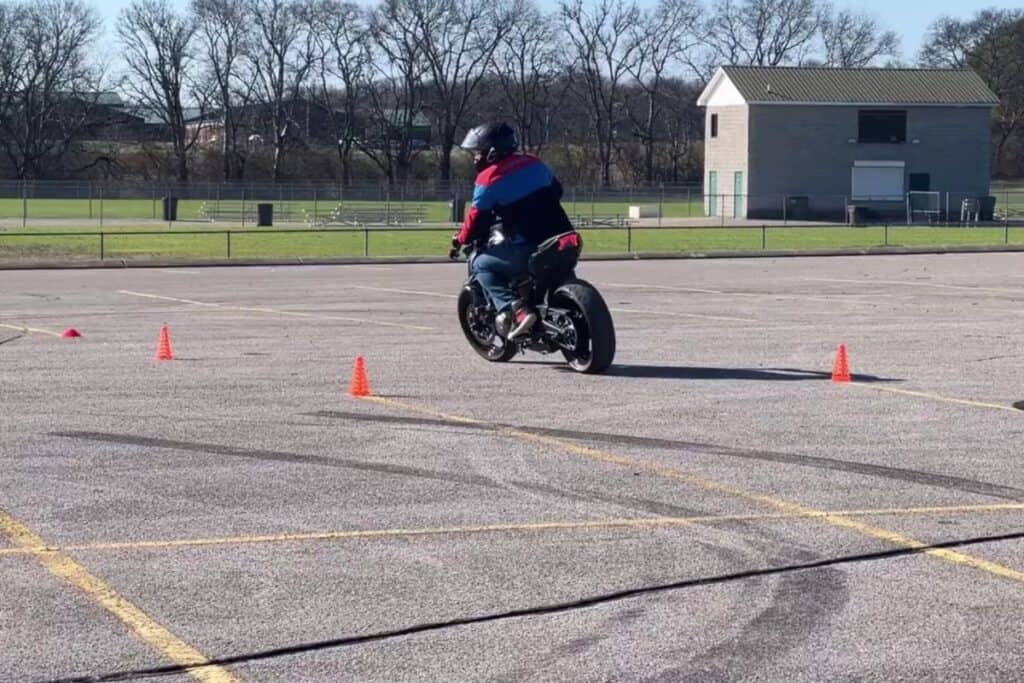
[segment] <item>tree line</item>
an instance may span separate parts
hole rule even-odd
[[[117,18],[109,39],[95,7],[84,0],[0,0],[0,143],[4,175],[17,178],[112,176],[209,180],[335,178],[344,183],[376,177],[395,183],[429,176],[444,182],[470,173],[464,157],[452,153],[468,126],[502,117],[516,127],[525,149],[552,156],[568,180],[598,184],[672,182],[700,177],[703,117],[694,100],[716,67],[722,63],[758,65],[902,66],[898,36],[871,15],[818,0],[661,0],[643,9],[632,0],[561,0],[547,13],[531,0],[381,0],[369,8],[344,0],[194,0],[180,10],[168,0],[134,0]],[[1020,171],[1021,122],[1024,118],[1024,12],[988,10],[966,20],[943,16],[934,22],[918,61],[926,66],[975,67],[1003,100],[995,122],[998,168]],[[158,139],[104,144],[97,141],[97,111],[108,111],[110,92],[119,94],[135,114],[160,128]],[[309,133],[315,119],[320,134],[315,141]]]

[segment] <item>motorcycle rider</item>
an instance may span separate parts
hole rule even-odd
[[[516,296],[510,285],[512,278],[527,271],[529,258],[541,242],[555,235],[573,230],[573,226],[561,205],[562,187],[551,169],[536,156],[518,152],[518,144],[514,130],[504,122],[483,124],[471,129],[460,146],[473,153],[477,174],[472,202],[461,229],[453,238],[453,256],[461,246],[486,239],[491,227],[500,219],[505,239],[492,235],[486,251],[478,251],[470,267],[492,299],[498,312],[495,322],[497,330],[509,330],[506,336],[510,341],[530,331],[537,319],[536,312]]]

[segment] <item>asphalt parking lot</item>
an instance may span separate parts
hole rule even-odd
[[[579,274],[599,286],[614,314],[618,338],[616,364],[604,377],[576,376],[557,359],[529,355],[505,365],[487,364],[469,350],[453,313],[462,265],[404,265],[17,271],[0,274],[0,680],[133,679],[155,674],[212,681],[579,680],[1012,680],[1023,670],[1024,540],[1024,413],[1012,406],[1024,398],[1024,254],[583,262]],[[360,400],[346,395],[353,360],[365,356],[374,397]],[[854,383],[829,381],[838,344],[849,348]],[[176,360],[155,362],[158,329],[167,323]],[[83,337],[59,338],[71,326]]]

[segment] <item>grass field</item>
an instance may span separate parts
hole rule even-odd
[[[97,226],[101,221],[122,220],[152,220],[161,218],[162,210],[160,200],[134,199],[28,199],[24,204],[20,198],[0,198],[0,220],[20,220],[24,216],[28,222],[48,219],[63,220],[77,219]],[[349,210],[416,210],[422,212],[424,222],[431,223],[446,222],[450,217],[449,203],[442,201],[343,201],[334,200],[306,201],[250,200],[245,201],[247,215],[252,214],[257,203],[268,202],[274,204],[276,215],[290,214],[289,222],[305,223],[306,217],[315,213],[323,217],[339,206]],[[659,197],[637,198],[633,201],[608,202],[566,198],[563,205],[571,216],[627,216],[630,204],[659,204]],[[184,221],[207,220],[204,214],[204,205],[238,211],[243,206],[240,200],[207,201],[201,200],[180,200],[178,204],[178,219]],[[703,201],[699,197],[695,199],[672,199],[661,202],[663,216],[667,218],[699,217],[703,212]],[[241,225],[240,218],[217,223],[234,227]],[[249,216],[246,221],[251,225],[253,221]]]
[[[398,229],[291,231],[277,229],[237,231],[207,229],[185,232],[189,227],[177,224],[170,230],[130,234],[127,229],[106,231],[101,234],[76,234],[70,229],[45,233],[0,233],[0,260],[100,258],[101,245],[104,258],[132,259],[163,258],[216,259],[228,257],[237,258],[321,258],[366,256],[440,256],[447,252],[451,231],[446,228],[419,230]],[[958,228],[883,227],[775,227],[583,229],[585,253],[667,253],[717,251],[756,251],[766,249],[800,250],[889,246],[1024,245],[1024,227]]]

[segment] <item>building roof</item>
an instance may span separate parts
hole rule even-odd
[[[977,73],[970,70],[802,67],[768,67],[724,66],[718,70],[699,100],[703,107],[723,79],[728,79],[747,104],[885,105],[996,106],[1000,102]]]

